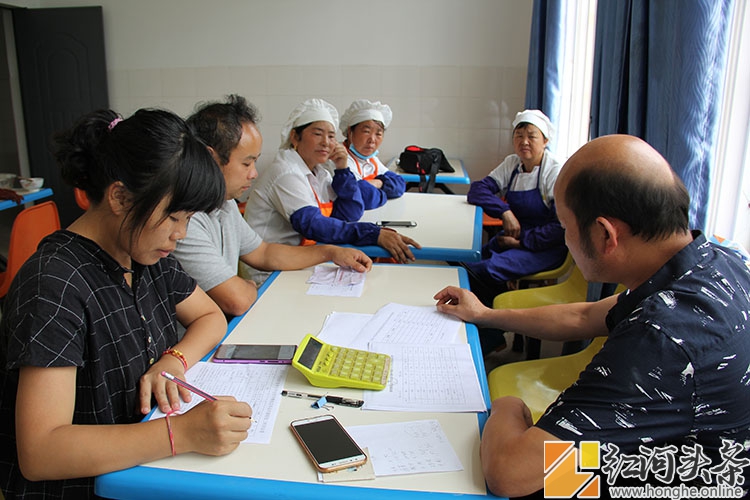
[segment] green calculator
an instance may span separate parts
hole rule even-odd
[[[344,387],[381,390],[385,388],[390,372],[391,359],[389,355],[362,350],[347,348],[324,343],[311,335],[307,335],[301,342],[292,360],[292,366],[301,371],[312,385],[325,388]]]

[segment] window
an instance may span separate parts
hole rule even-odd
[[[565,22],[563,48],[564,60],[562,64],[563,71],[560,88],[560,114],[555,151],[561,158],[567,158],[589,140],[590,115],[597,0],[577,0],[568,4],[564,10]]]
[[[726,77],[723,93],[723,105],[720,120],[716,153],[708,210],[706,231],[707,235],[716,234],[740,243],[746,248],[750,248],[750,96],[747,90],[750,86],[750,67],[747,63],[750,58],[750,12],[745,2],[735,2],[729,44]]]

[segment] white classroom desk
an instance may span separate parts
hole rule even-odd
[[[459,262],[477,261],[481,259],[482,236],[482,208],[467,203],[465,195],[453,195],[406,192],[403,196],[389,200],[382,206],[375,209],[365,211],[359,222],[376,222],[382,220],[412,220],[417,223],[417,227],[392,227],[398,232],[412,238],[421,245],[421,249],[411,248],[415,258],[421,260],[455,261]],[[358,246],[370,257],[391,257],[382,246]]]
[[[487,413],[441,413],[370,411],[334,405],[332,412],[345,426],[429,419],[437,419],[461,461],[464,471],[380,477],[373,480],[340,483],[318,483],[315,470],[289,429],[289,423],[294,419],[317,415],[327,410],[311,408],[312,400],[283,397],[270,444],[242,444],[228,456],[212,457],[195,454],[180,455],[98,477],[96,481],[96,494],[110,498],[178,498],[182,500],[194,498],[252,499],[267,498],[297,500],[306,498],[315,499],[436,499],[460,496],[467,498],[488,497],[479,457],[480,431],[487,417]],[[277,272],[263,285],[259,299],[245,315],[232,321],[225,342],[298,344],[307,333],[317,333],[330,312],[374,313],[389,301],[409,305],[434,305],[433,294],[447,285],[469,286],[465,270],[460,267],[376,264],[368,275],[362,297],[351,298],[306,295],[306,281],[312,270]],[[285,387],[291,390],[327,392],[331,394],[362,398],[362,390],[313,388],[300,372],[290,366]],[[458,338],[470,342],[485,400],[489,406],[489,396],[482,358],[475,325],[466,324]]]
[[[454,172],[449,172],[439,171],[435,179],[435,188],[440,189],[447,194],[454,194],[448,185],[452,184],[461,185],[468,185],[472,182],[465,168],[462,160],[455,158],[447,158],[448,162],[454,170]],[[421,180],[419,175],[405,172],[398,166],[398,157],[394,157],[388,162],[387,167],[402,177],[407,182],[407,190],[413,187],[417,187]]]

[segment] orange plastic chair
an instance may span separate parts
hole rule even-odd
[[[502,219],[495,218],[490,216],[483,212],[483,216],[482,223],[483,229],[486,234],[488,238],[492,238],[502,230],[503,223]]]
[[[90,203],[84,190],[78,188],[74,188],[74,192],[75,200],[78,206],[84,211],[88,210]]]
[[[482,223],[484,227],[489,227],[487,226],[496,227],[500,227],[504,224],[503,223],[502,219],[495,218],[490,216],[483,212],[483,219]]]
[[[13,223],[8,251],[6,271],[0,274],[0,298],[4,298],[8,291],[11,283],[21,266],[36,250],[41,240],[46,236],[61,228],[59,216],[56,204],[52,201],[47,201],[19,211]]]

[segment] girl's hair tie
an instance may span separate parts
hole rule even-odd
[[[117,117],[110,122],[108,126],[108,131],[110,131],[119,123],[124,120],[121,117]]]

